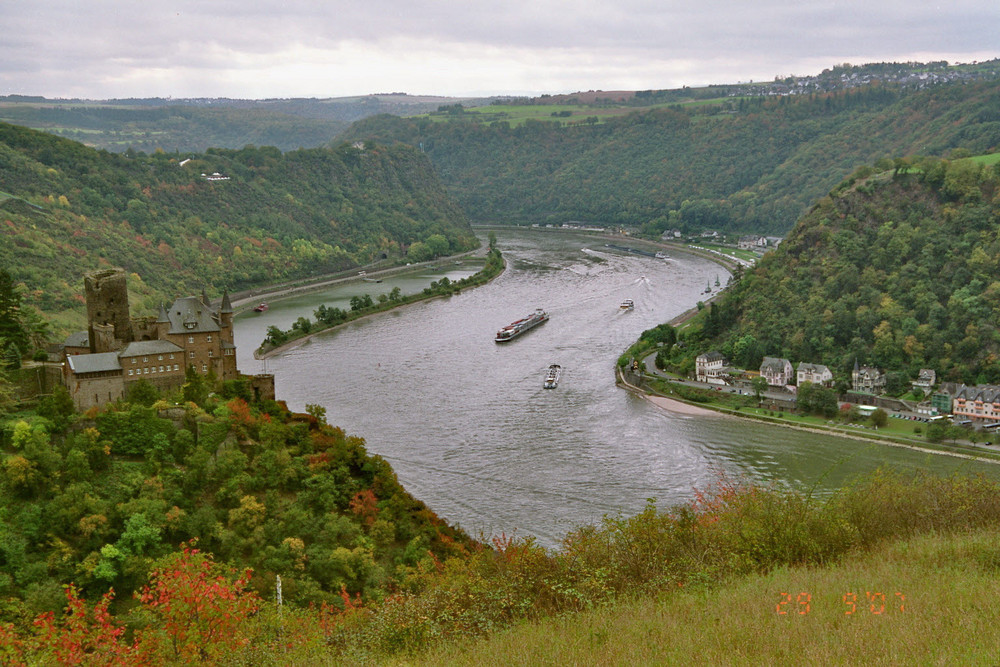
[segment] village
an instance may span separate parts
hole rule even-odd
[[[862,416],[868,416],[880,408],[896,418],[924,422],[950,420],[953,424],[991,433],[1000,426],[1000,387],[992,385],[969,385],[952,382],[938,383],[934,369],[920,369],[918,376],[910,381],[909,391],[899,398],[886,395],[886,373],[881,369],[855,363],[848,388],[837,394],[838,402],[856,407]],[[800,391],[807,386],[823,387],[832,391],[835,386],[835,377],[828,366],[801,361],[795,369],[790,359],[765,357],[756,371],[732,367],[719,351],[710,351],[696,357],[694,383],[740,393],[758,393],[777,408],[796,409]]]

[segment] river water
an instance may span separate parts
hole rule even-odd
[[[827,493],[860,474],[881,467],[1000,473],[998,466],[760,424],[719,415],[694,417],[666,411],[615,386],[613,367],[619,355],[646,329],[673,318],[703,298],[706,283],[725,282],[729,274],[711,261],[679,253],[665,260],[616,252],[594,237],[538,230],[504,230],[496,232],[509,269],[491,284],[444,299],[428,301],[346,325],[266,361],[266,370],[275,374],[278,396],[299,412],[309,403],[325,406],[328,422],[366,439],[369,451],[388,459],[406,488],[441,516],[471,533],[533,535],[545,546],[555,546],[567,531],[611,513],[635,514],[652,497],[662,506],[690,499],[695,488],[706,488],[722,473]],[[272,323],[284,329],[322,303],[345,308],[352,295],[384,293],[399,285],[404,293],[416,292],[443,275],[455,280],[476,269],[450,263],[435,271],[388,279],[382,284],[356,283],[272,303],[267,314],[243,314],[235,320],[239,366],[246,373],[264,369],[251,355]],[[543,307],[552,319],[514,340],[498,346],[493,340],[496,329]],[[562,380],[554,391],[541,388],[546,369],[551,362],[563,365]],[[634,299],[636,309],[625,313],[618,307],[624,298]]]

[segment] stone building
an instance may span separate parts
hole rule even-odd
[[[125,274],[123,269],[106,269],[87,274],[84,280],[89,330],[70,335],[65,342],[63,372],[64,382],[78,409],[83,410],[118,400],[126,395],[132,383],[145,379],[161,391],[183,386],[187,367],[206,375],[211,373],[221,381],[238,379],[233,329],[233,310],[228,294],[224,294],[218,308],[214,307],[203,292],[202,297],[181,297],[168,307],[161,305],[158,317],[134,318],[130,315]],[[273,375],[269,393],[273,396]]]
[[[765,378],[769,386],[782,387],[790,384],[794,378],[793,366],[789,360],[782,358],[764,357],[759,370],[761,376]]]
[[[852,372],[852,387],[855,392],[861,392],[875,394],[880,394],[884,392],[886,383],[886,376],[882,371],[876,368],[867,366],[861,366],[855,361],[854,368]]]

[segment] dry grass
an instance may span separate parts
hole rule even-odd
[[[520,626],[479,641],[449,644],[418,659],[395,664],[466,665],[599,665],[707,664],[728,665],[793,664],[1000,665],[1000,543],[994,530],[986,529],[957,536],[923,535],[851,556],[832,568],[782,567],[764,575],[745,576],[713,588],[689,588],[584,613],[570,614]],[[865,593],[885,593],[886,607],[880,614],[873,614]],[[858,601],[854,613],[846,614],[845,594],[856,593]],[[792,596],[785,615],[776,613],[784,592]],[[795,602],[804,591],[811,595],[809,610]]]

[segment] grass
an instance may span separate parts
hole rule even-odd
[[[989,166],[1000,163],[1000,153],[993,153],[991,154],[983,155],[967,158],[968,160],[987,166]]]
[[[418,660],[423,664],[689,664],[696,655],[698,664],[767,664],[781,657],[818,665],[870,661],[902,665],[929,659],[938,644],[949,647],[942,664],[976,664],[1000,632],[989,610],[1000,592],[1000,547],[994,536],[1000,524],[1000,484],[981,477],[914,475],[878,472],[825,498],[720,478],[715,486],[697,493],[693,502],[659,510],[652,501],[635,517],[606,516],[599,525],[582,527],[566,536],[557,552],[544,551],[531,540],[492,539],[494,549],[474,551],[467,557],[418,569],[404,585],[406,593],[348,616],[326,639],[339,664],[366,664]],[[868,593],[886,593],[886,613],[872,614]],[[850,592],[863,604],[846,616],[843,596]],[[788,602],[783,608],[797,613],[777,614],[782,598]],[[964,633],[976,633],[974,641],[961,640]],[[892,607],[897,601],[905,607],[897,615]]]
[[[929,534],[884,544],[867,553],[856,553],[829,567],[783,566],[768,573],[729,579],[710,589],[695,586],[582,613],[527,623],[483,640],[451,644],[406,663],[414,665],[538,665],[683,664],[746,665],[795,663],[808,665],[867,664],[939,664],[996,665],[1000,635],[994,607],[1000,595],[1000,548],[994,531],[982,530],[951,536]]]

